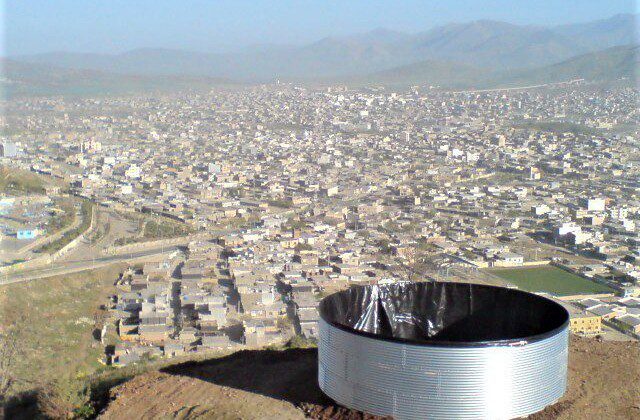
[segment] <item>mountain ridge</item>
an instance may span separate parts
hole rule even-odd
[[[607,19],[585,23],[550,27],[513,24],[489,20],[449,24],[414,34],[409,34],[380,28],[364,33],[340,37],[327,37],[310,44],[299,46],[273,45],[256,45],[231,53],[210,53],[164,48],[140,48],[113,55],[59,52],[3,59],[2,86],[5,96],[36,94],[66,94],[70,92],[119,92],[207,87],[224,84],[273,82],[277,80],[301,83],[362,85],[373,84],[394,86],[425,85],[457,89],[476,89],[550,83],[579,78],[597,81],[608,81],[627,78],[635,82],[638,78],[637,15],[617,15]],[[597,49],[586,48],[584,39],[590,37],[592,46],[615,44],[631,39],[637,42]]]
[[[145,92],[165,92],[189,89],[208,88],[215,85],[230,85],[235,83],[229,80],[216,78],[196,78],[184,76],[148,76],[115,74],[96,70],[64,68],[43,64],[26,63],[8,59],[0,59],[0,96],[4,98],[27,96],[51,96],[64,95],[75,96],[125,94]]]
[[[227,53],[210,53],[161,48],[141,48],[118,54],[73,53],[63,52],[11,57],[19,61],[78,69],[95,70],[121,74],[231,78],[245,82],[263,82],[277,79],[306,80],[358,76],[429,60],[453,62],[475,67],[514,70],[556,63],[578,55],[615,46],[636,43],[638,39],[637,15],[616,15],[609,18],[585,23],[555,26],[520,25],[492,20],[480,20],[464,23],[451,23],[413,34],[381,28],[362,33],[339,37],[326,37],[306,45],[292,46],[254,46]]]
[[[495,70],[449,61],[426,60],[379,71],[345,77],[331,77],[313,80],[313,84],[344,84],[352,86],[381,85],[392,87],[406,87],[414,85],[428,85],[449,89],[479,89],[512,87],[561,82],[577,79],[599,82],[609,82],[626,78],[636,85],[640,77],[640,45],[630,45],[610,48],[577,56],[551,65],[514,70]],[[60,68],[44,64],[25,63],[2,59],[3,77],[1,85],[6,96],[96,93],[125,93],[134,92],[208,88],[213,86],[237,84],[234,80],[207,77],[187,76],[149,76],[118,74],[91,70]],[[308,82],[303,79],[295,82]]]
[[[608,82],[625,78],[635,81],[640,77],[640,45],[633,45],[613,47],[604,50],[587,53],[550,65],[514,70],[493,70],[481,67],[476,67],[454,62],[427,60],[357,77],[343,79],[342,82],[353,85],[377,84],[390,86],[431,85],[449,88],[498,88],[564,82],[577,79],[599,82]]]

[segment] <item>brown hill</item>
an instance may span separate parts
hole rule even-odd
[[[138,418],[174,418],[260,419],[272,418],[283,419],[299,419],[307,417],[319,419],[355,419],[374,418],[335,405],[321,393],[317,385],[317,352],[313,348],[281,351],[243,351],[220,359],[182,364],[139,376],[111,390],[111,400],[101,416],[105,419]],[[640,418],[640,347],[637,342],[603,342],[573,337],[570,345],[569,384],[567,393],[561,401],[531,418],[538,419]]]

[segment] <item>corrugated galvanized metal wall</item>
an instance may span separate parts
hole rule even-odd
[[[564,393],[566,386],[568,339],[568,326],[556,334],[541,340],[523,345],[475,347],[417,345],[388,340],[380,340],[341,330],[321,319],[319,341],[319,383],[322,390],[330,397],[344,406],[379,415],[390,415],[397,419],[500,419],[520,417],[536,412],[558,400]]]

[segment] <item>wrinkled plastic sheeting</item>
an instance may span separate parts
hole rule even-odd
[[[568,313],[559,304],[536,295],[515,290],[474,284],[433,282],[404,283],[384,285],[356,286],[325,298],[320,305],[321,316],[328,322],[341,327],[386,338],[416,341],[476,342],[480,341],[513,340],[546,333],[561,326],[568,321]]]
[[[410,287],[406,284],[400,284],[395,287],[385,287],[375,286],[357,289],[351,307],[354,311],[349,314],[349,318],[354,320],[353,328],[359,331],[368,332],[387,337],[418,338],[426,338],[434,336],[444,328],[443,320],[447,298],[443,287],[438,291],[434,291],[431,296],[416,293],[415,287]],[[425,308],[429,308],[430,317],[420,313]],[[356,314],[361,311],[359,316]]]

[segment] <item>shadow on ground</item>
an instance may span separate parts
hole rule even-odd
[[[289,349],[284,351],[268,350],[252,351],[247,349],[222,358],[204,361],[187,362],[162,369],[162,372],[174,375],[195,378],[222,386],[229,387],[289,402],[303,410],[308,417],[318,419],[374,419],[378,418],[342,407],[324,395],[318,386],[317,349]]]
[[[299,406],[304,403],[319,404],[327,404],[332,402],[321,391],[317,382],[317,349],[291,349],[283,351],[267,350],[254,351],[250,350],[240,351],[228,356],[213,360],[186,362],[168,367],[160,371],[174,375],[191,377],[221,385],[287,401]]]

